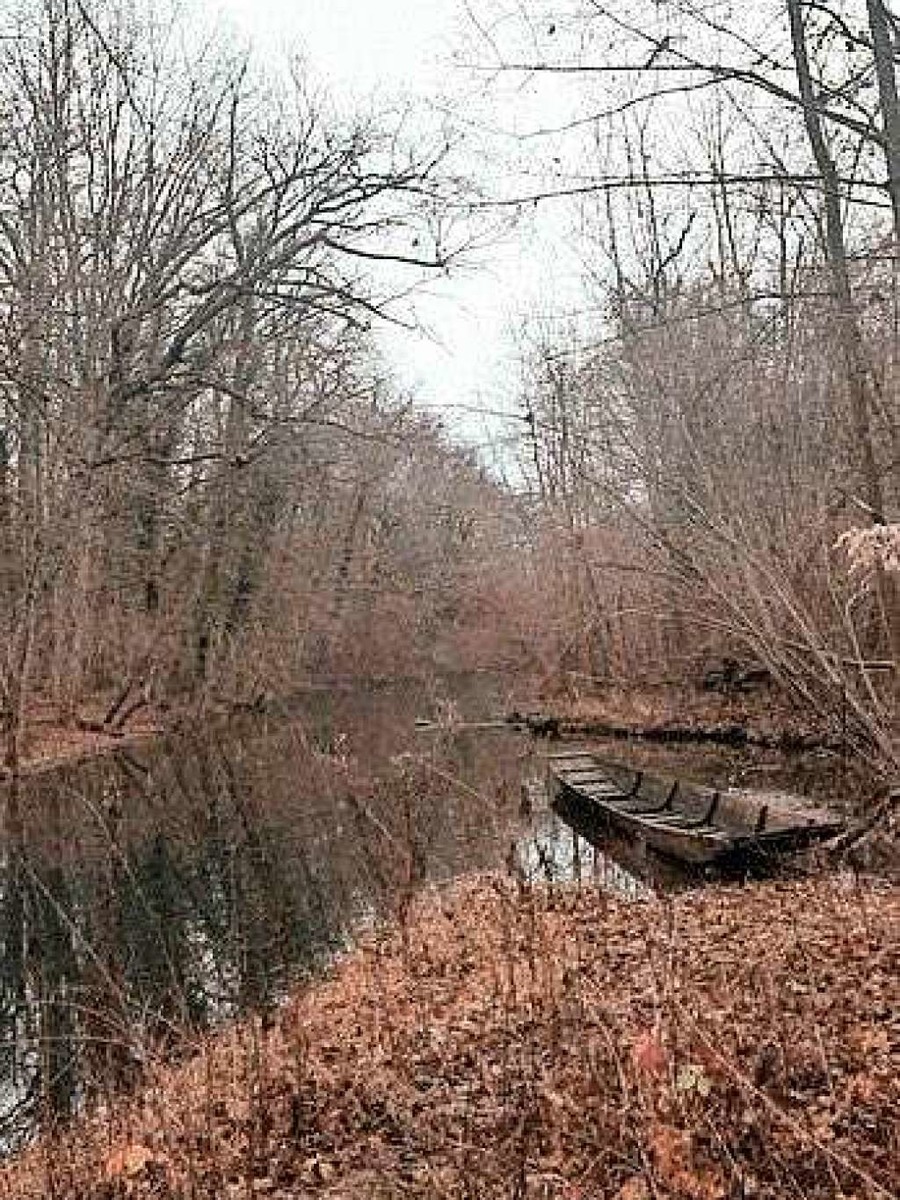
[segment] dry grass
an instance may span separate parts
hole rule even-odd
[[[900,1174],[900,889],[841,878],[714,889],[628,904],[586,888],[522,888],[510,880],[486,875],[417,897],[394,926],[367,939],[323,982],[297,993],[283,1009],[221,1033],[183,1064],[157,1068],[136,1096],[40,1143],[0,1172],[0,1194],[11,1198],[214,1197],[549,1197],[686,1198],[890,1196]]]

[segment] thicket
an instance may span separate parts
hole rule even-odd
[[[900,174],[896,19],[882,3],[768,3],[739,14],[687,3],[606,5],[590,0],[500,21],[496,5],[480,8],[479,65],[496,83],[532,94],[531,112],[555,95],[555,118],[519,131],[534,161],[543,147],[553,184],[503,198],[505,206],[576,196],[577,233],[593,304],[560,323],[552,303],[531,322],[523,365],[521,463],[537,512],[536,554],[551,569],[535,573],[546,622],[541,651],[546,672],[568,679],[683,678],[723,655],[766,666],[780,687],[828,722],[846,725],[887,776],[897,774],[900,683],[900,408],[897,401]],[[570,84],[571,104],[561,116],[557,91],[561,77]]]

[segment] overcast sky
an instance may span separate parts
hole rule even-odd
[[[385,331],[381,336],[381,345],[399,381],[430,408],[441,409],[471,442],[498,435],[501,427],[496,420],[481,421],[471,409],[506,410],[515,405],[518,377],[512,333],[522,314],[578,304],[580,264],[567,244],[567,215],[550,213],[537,224],[485,248],[458,278],[434,283],[417,302],[418,313],[430,336]],[[473,32],[461,0],[210,0],[241,39],[250,41],[262,55],[274,55],[296,46],[302,47],[312,72],[336,98],[369,107],[402,98],[466,108],[461,98],[471,92],[472,82],[452,59]],[[511,127],[521,118],[522,96],[517,95],[490,114],[496,124]]]

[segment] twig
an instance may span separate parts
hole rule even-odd
[[[857,843],[886,819],[891,816],[900,803],[900,787],[890,790],[885,798],[866,819],[860,822],[824,847],[834,854],[841,854]]]

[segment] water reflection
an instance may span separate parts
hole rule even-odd
[[[628,899],[638,899],[653,891],[649,883],[630,871],[607,850],[589,841],[549,811],[533,816],[530,826],[517,844],[516,864],[523,880],[534,883],[566,883],[589,884]]]
[[[322,691],[277,710],[199,726],[88,761],[65,763],[4,784],[4,857],[0,863],[0,1136],[9,1148],[41,1122],[67,1115],[94,1093],[137,1084],[147,1055],[177,1049],[184,1035],[243,1010],[274,1004],[296,977],[320,969],[363,922],[383,913],[423,882],[495,865],[501,830],[515,808],[525,742],[511,735],[491,740],[449,732],[424,746],[413,730],[416,716],[437,714],[445,687],[456,687],[470,713],[499,710],[495,683],[479,678],[466,691],[461,682]]]
[[[44,1122],[68,1115],[94,1094],[136,1085],[148,1055],[178,1050],[185,1035],[242,1011],[273,1005],[299,976],[320,970],[360,927],[400,908],[420,884],[505,865],[532,882],[579,882],[633,899],[672,882],[640,847],[597,844],[550,813],[540,744],[504,726],[484,721],[504,709],[503,681],[481,676],[389,687],[320,689],[279,708],[194,727],[90,761],[66,764],[4,784],[5,855],[0,861],[0,1138],[7,1149]]]

